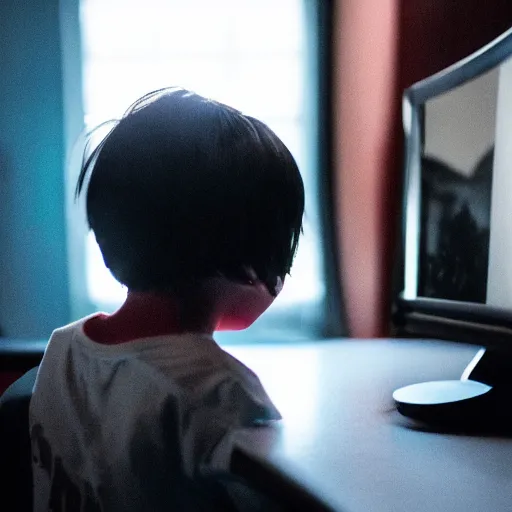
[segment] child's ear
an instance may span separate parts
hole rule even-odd
[[[284,279],[277,275],[275,284],[270,284],[270,282],[264,282],[265,286],[271,291],[273,287],[273,292],[274,293],[270,292],[273,297],[276,298],[282,290],[284,283]],[[245,267],[244,270],[249,279],[251,284],[253,284],[261,282],[255,271],[252,267]]]

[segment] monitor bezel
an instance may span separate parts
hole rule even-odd
[[[395,335],[444,339],[471,343],[502,349],[512,350],[512,311],[481,304],[429,298],[418,295],[419,256],[420,246],[421,172],[420,166],[424,109],[425,102],[429,99],[442,94],[473,79],[494,68],[512,55],[512,27],[490,43],[466,58],[439,72],[413,85],[404,92],[402,106],[403,125],[405,140],[404,186],[402,228],[402,260],[400,264],[401,290],[397,295],[394,304],[393,325]]]

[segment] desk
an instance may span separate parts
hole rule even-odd
[[[276,428],[253,429],[241,432],[237,444],[245,454],[272,470],[280,472],[321,499],[335,510],[350,512],[501,512],[512,510],[512,438],[475,437],[429,433],[415,430],[409,422],[395,411],[391,395],[395,388],[420,381],[457,378],[477,351],[477,347],[439,342],[397,340],[323,342],[296,346],[227,347],[230,352],[256,371],[285,418]]]

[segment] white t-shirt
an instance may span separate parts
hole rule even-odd
[[[254,373],[219,347],[210,335],[194,333],[147,338],[114,345],[99,344],[88,338],[82,328],[87,318],[53,331],[39,369],[30,406],[30,432],[32,443],[35,511],[62,510],[148,511],[177,510],[168,506],[181,503],[179,495],[190,493],[189,483],[213,470],[228,468],[231,451],[231,440],[234,429],[280,419],[280,415]]]

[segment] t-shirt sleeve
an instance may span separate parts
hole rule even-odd
[[[192,474],[198,470],[202,472],[210,469],[219,470],[228,470],[229,466],[233,444],[234,433],[240,428],[252,427],[281,419],[280,414],[264,392],[255,394],[238,380],[230,377],[223,380],[204,393],[200,402],[188,407],[186,416],[183,420],[183,452],[184,462],[187,474]]]

